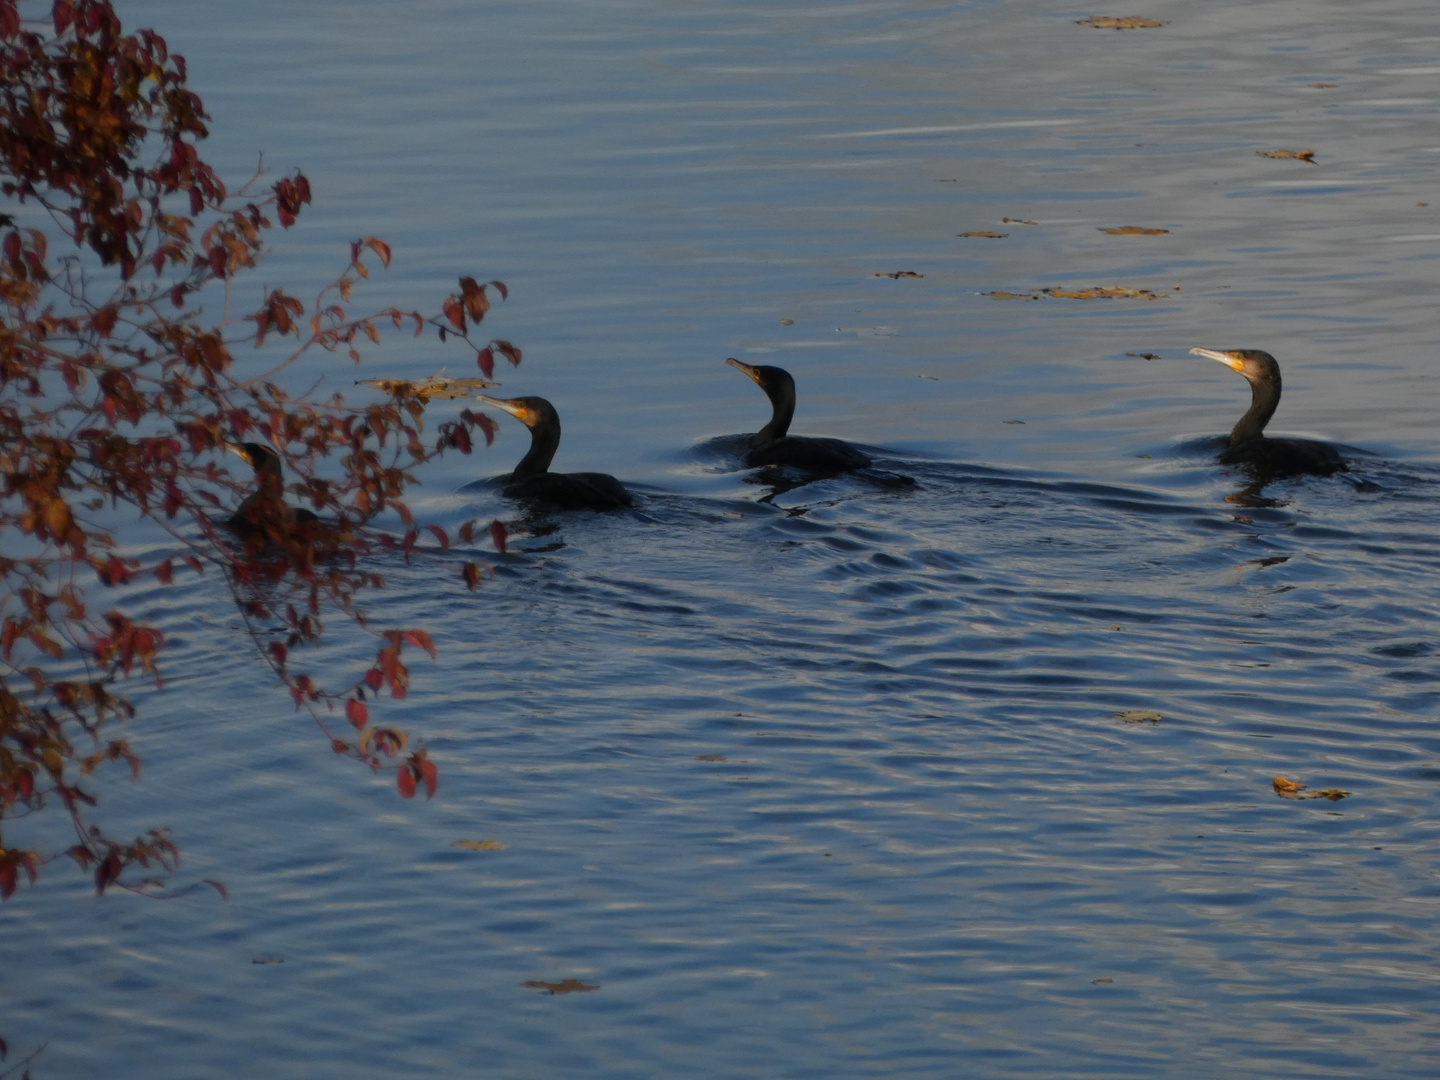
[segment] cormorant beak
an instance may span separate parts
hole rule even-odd
[[[1203,356],[1220,362],[1237,372],[1241,372],[1244,367],[1244,362],[1229,352],[1196,347],[1190,350],[1191,355]]]
[[[254,463],[249,452],[242,446],[238,444],[227,442],[223,444],[225,449],[233,453],[242,458],[245,462],[253,467]]]
[[[759,385],[763,385],[760,374],[755,367],[744,363],[733,357],[726,360],[726,364],[734,367],[743,372]]]
[[[476,394],[475,398],[505,412],[519,420],[528,427],[535,421],[535,415],[529,408],[518,401],[496,398],[481,394]]]

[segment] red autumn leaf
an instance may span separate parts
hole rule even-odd
[[[462,577],[469,589],[473,591],[478,587],[480,576],[480,571],[478,566],[473,562],[467,561],[462,568]]]
[[[389,245],[380,239],[373,237],[366,237],[363,242],[381,258],[383,265],[388,268],[390,264],[392,255],[391,249]]]
[[[492,522],[489,528],[489,532],[492,540],[498,552],[502,554],[506,554],[506,549],[508,536],[508,532],[504,524],[497,519]]]
[[[404,639],[423,649],[434,659],[437,654],[431,636],[423,630],[417,628],[404,631]]]
[[[496,288],[503,300],[508,300],[508,288],[504,283],[498,280],[491,280],[488,284]]]
[[[438,771],[435,765],[427,758],[419,758],[418,765],[428,798],[433,798],[438,786]]]
[[[384,684],[384,676],[382,672],[379,668],[373,668],[366,672],[364,679],[365,684],[373,691],[379,691]]]
[[[397,767],[397,787],[402,797],[408,799],[413,798],[417,791],[417,779],[411,767],[407,764]]]
[[[443,303],[442,308],[444,313],[454,327],[463,333],[466,328],[464,306],[459,298],[451,296]]]
[[[435,535],[442,548],[442,551],[448,551],[450,544],[449,538],[444,529],[437,525],[431,524],[425,527]]]
[[[364,728],[368,722],[368,708],[362,701],[352,699],[347,702],[346,709],[346,717],[357,729]]]
[[[483,375],[488,379],[494,376],[494,350],[488,346],[477,353],[477,364]]]
[[[18,233],[12,231],[5,237],[3,248],[5,258],[12,263],[17,262],[20,258],[22,250],[22,240]]]
[[[115,306],[110,305],[97,310],[91,317],[91,326],[103,337],[108,337],[113,330],[118,318],[118,311]]]
[[[168,558],[165,561],[157,565],[154,570],[156,578],[164,584],[169,585],[173,579],[173,561]]]
[[[96,869],[95,876],[97,895],[103,895],[106,888],[118,878],[123,869],[123,863],[117,852],[111,851]]]
[[[15,891],[17,883],[17,872],[16,862],[8,856],[0,860],[0,900],[8,900]]]
[[[507,340],[498,339],[493,342],[494,347],[504,354],[513,366],[517,366],[521,363],[522,357],[522,351]]]
[[[69,0],[58,0],[53,4],[52,15],[56,36],[62,35],[73,22],[74,16],[73,7]]]

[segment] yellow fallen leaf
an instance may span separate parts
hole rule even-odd
[[[1150,228],[1134,226],[1125,226],[1121,227],[1103,227],[1098,230],[1110,235],[1159,235],[1168,234],[1171,230],[1156,228]]]
[[[1163,718],[1162,714],[1152,710],[1130,709],[1112,713],[1113,717],[1118,718],[1127,723],[1147,723],[1158,724]]]
[[[1147,289],[1139,289],[1123,286],[1104,286],[1078,290],[1068,290],[1052,288],[1041,289],[1043,293],[1054,298],[1073,299],[1135,299],[1152,300],[1157,298],[1156,294]]]
[[[1313,160],[1315,151],[1309,149],[1301,150],[1295,150],[1281,149],[1283,150],[1257,152],[1258,156],[1276,159],[1293,159],[1312,164],[1319,164]]]
[[[524,987],[539,989],[550,995],[561,995],[570,993],[595,991],[599,989],[598,985],[588,985],[574,978],[569,978],[559,982],[549,982],[542,980],[529,980],[524,983]]]
[[[1039,300],[1038,294],[1033,293],[1018,293],[1003,291],[993,291],[982,294],[983,295],[1002,300]]]
[[[1351,792],[1340,789],[1319,789],[1310,793],[1307,797],[1312,798],[1323,798],[1333,801],[1338,801],[1349,796]]]
[[[718,754],[704,754],[697,756],[696,760],[704,762],[723,762],[728,760],[724,755]]]
[[[1282,795],[1293,795],[1305,789],[1307,785],[1303,783],[1291,781],[1281,776],[1275,776],[1272,782],[1275,791]]]
[[[1120,17],[1095,16],[1085,20],[1077,20],[1077,24],[1099,29],[1112,29],[1116,30],[1150,28],[1156,28],[1166,26],[1166,22],[1136,16]]]
[[[877,272],[874,276],[896,279],[905,278],[922,278],[923,274],[918,273],[911,271],[896,271],[894,272]]]
[[[369,385],[393,396],[402,392],[426,402],[432,398],[451,399],[470,397],[473,391],[497,387],[498,383],[480,378],[447,378],[440,374],[421,380],[387,379],[357,380],[357,384]]]
[[[1002,238],[1006,238],[1009,234],[990,231],[967,231],[956,235],[960,237],[981,238],[992,238],[997,239]]]
[[[492,851],[505,850],[508,846],[502,842],[494,840],[458,840],[453,842],[451,846],[462,849],[476,851]]]
[[[1113,978],[1107,977],[1092,979],[1092,984],[1111,984],[1114,982]]]
[[[1038,225],[1037,221],[1021,219],[1011,219],[1007,217],[1002,218],[1002,223],[1009,224],[1016,224],[1030,226]]]

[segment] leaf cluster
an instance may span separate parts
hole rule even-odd
[[[186,82],[185,63],[151,30],[127,34],[109,0],[58,0],[33,19],[13,0],[0,3],[0,344],[0,899],[63,854],[93,875],[96,887],[154,888],[151,878],[132,883],[126,870],[173,871],[180,853],[165,829],[121,842],[89,822],[94,770],[119,762],[138,775],[141,763],[117,729],[136,713],[124,685],[134,676],[162,684],[162,631],[132,618],[108,593],[149,575],[167,586],[183,575],[220,572],[261,655],[291,696],[324,729],[334,749],[375,769],[393,768],[401,795],[434,794],[439,774],[425,752],[400,731],[370,722],[375,695],[406,696],[410,651],[436,652],[424,629],[370,627],[359,601],[386,582],[377,568],[390,553],[412,559],[426,536],[449,548],[445,531],[417,523],[403,500],[421,465],[450,450],[470,453],[474,428],[491,441],[494,422],[466,409],[425,435],[426,406],[440,391],[379,382],[385,397],[362,404],[282,388],[277,375],[303,358],[340,354],[357,363],[387,329],[460,338],[488,380],[497,352],[517,364],[522,354],[509,342],[470,339],[504,285],[465,277],[433,314],[389,308],[357,313],[351,297],[374,259],[388,267],[391,248],[373,236],[355,241],[343,271],[308,303],[275,287],[251,313],[232,315],[232,281],[258,264],[271,230],[290,228],[311,200],[310,184],[299,172],[266,184],[263,169],[233,193],[198,154],[209,118]],[[305,670],[303,659],[333,616],[352,622],[375,640],[374,661],[347,684],[329,685]],[[7,843],[10,821],[54,803],[70,813],[77,842],[65,852],[46,854]],[[110,530],[122,506],[169,535],[169,546],[153,555],[128,551]],[[287,350],[269,371],[247,377],[237,358],[241,349]],[[246,444],[272,447],[279,468],[247,467],[223,451]],[[456,576],[475,588],[481,568],[467,561]],[[467,545],[478,535],[473,521],[459,531]]]

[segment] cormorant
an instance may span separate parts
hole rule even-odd
[[[499,478],[504,496],[538,502],[560,509],[613,510],[633,506],[631,495],[616,477],[601,473],[554,473],[547,471],[559,445],[561,430],[558,414],[549,401],[535,396],[501,399],[480,394],[476,398],[515,417],[531,431],[531,448],[510,474]]]
[[[230,528],[245,537],[282,538],[300,526],[316,522],[318,516],[309,509],[292,507],[284,500],[284,482],[279,455],[269,447],[251,441],[239,444],[225,443],[226,448],[241,457],[254,469],[257,489],[245,498],[227,522]]]
[[[725,362],[745,373],[757,383],[771,401],[773,409],[772,418],[760,431],[749,437],[745,460],[747,468],[773,465],[794,467],[804,471],[823,475],[847,472],[869,468],[872,460],[862,452],[842,441],[834,438],[795,436],[787,434],[794,412],[796,401],[794,380],[788,372],[779,367],[762,365],[753,366],[729,357]]]
[[[1279,405],[1282,385],[1278,363],[1269,353],[1255,349],[1217,350],[1196,347],[1190,350],[1191,354],[1207,357],[1225,364],[1245,377],[1252,387],[1252,405],[1229,434],[1228,445],[1221,455],[1221,461],[1228,464],[1247,464],[1264,473],[1274,476],[1305,474],[1329,475],[1348,468],[1333,446],[1315,440],[1266,437],[1264,429]]]

